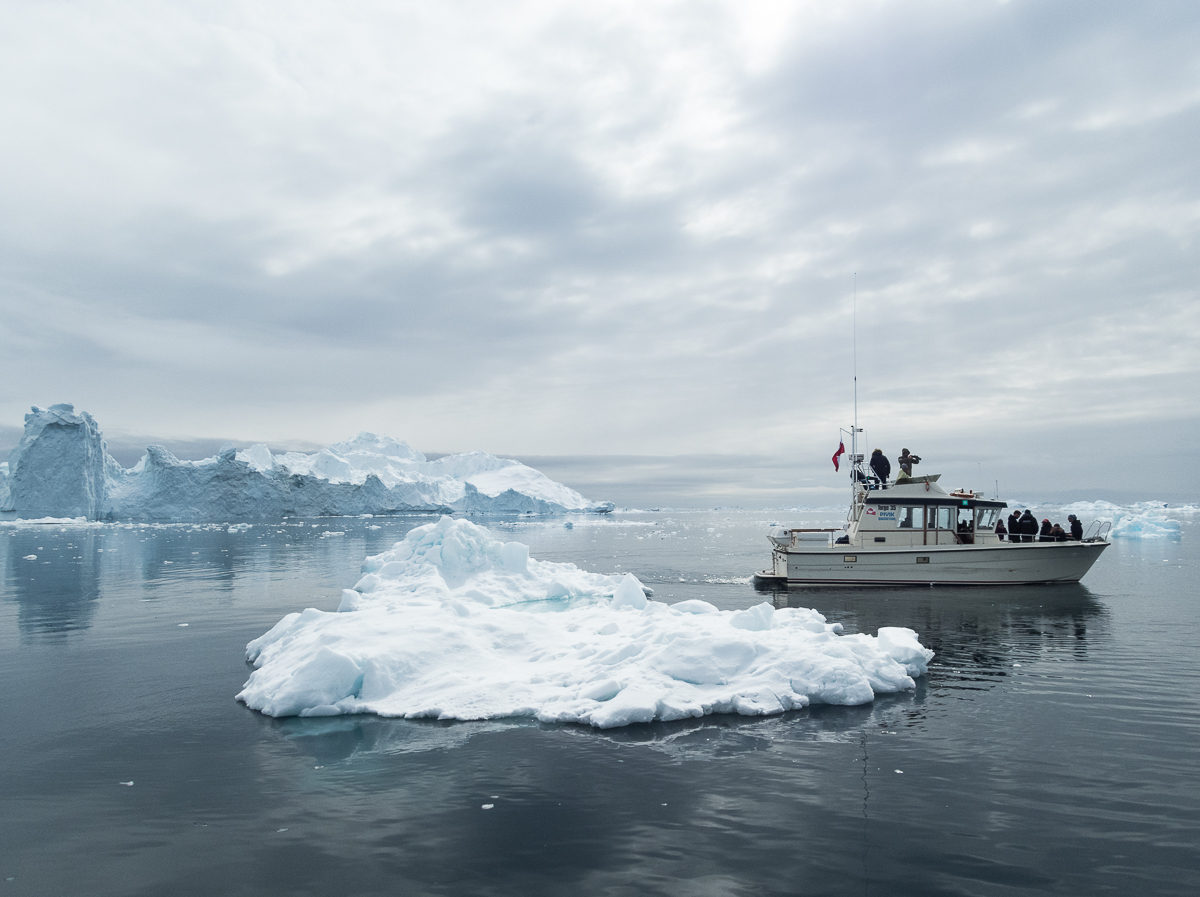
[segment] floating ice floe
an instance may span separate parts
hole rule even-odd
[[[1183,525],[1172,515],[1190,515],[1196,513],[1193,505],[1171,507],[1162,502],[1141,502],[1126,506],[1117,505],[1106,501],[1077,502],[1062,508],[1063,512],[1076,514],[1082,519],[1089,517],[1099,521],[1108,521],[1111,525],[1111,537],[1127,539],[1180,539]]]
[[[337,613],[311,609],[289,615],[247,646],[247,658],[256,668],[237,697],[250,707],[275,717],[374,713],[382,716],[468,720],[532,717],[543,721],[584,723],[603,728],[729,712],[751,715],[774,714],[815,703],[862,704],[877,695],[911,689],[933,655],[908,628],[881,628],[877,635],[846,635],[814,610],[760,604],[741,611],[723,611],[699,599],[669,605],[651,600],[633,574],[617,577],[586,572],[572,564],[533,560],[523,543],[497,541],[487,530],[466,520],[445,518],[414,530],[387,552],[365,559],[361,581],[344,593]]]
[[[521,463],[480,452],[451,455],[431,461],[407,444],[389,437],[365,433],[312,454],[290,453],[275,455],[263,444],[240,451],[227,444],[217,456],[193,462],[180,460],[161,446],[150,446],[138,464],[127,470],[111,457],[95,419],[65,403],[27,413],[22,441],[0,468],[0,509],[19,513],[99,519],[143,519],[148,520],[277,518],[283,516],[352,515],[414,511],[557,513],[565,511],[612,511],[612,503],[590,501],[570,488]]]

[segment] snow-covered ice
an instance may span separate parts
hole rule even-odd
[[[741,611],[723,611],[699,599],[668,605],[651,599],[633,574],[617,577],[587,572],[571,564],[535,560],[523,543],[497,541],[489,531],[466,520],[446,518],[415,529],[386,553],[366,558],[359,583],[344,592],[337,613],[310,608],[287,616],[246,648],[255,668],[237,699],[273,717],[372,713],[384,716],[469,720],[533,717],[543,721],[583,723],[602,728],[728,712],[764,716],[817,703],[861,704],[880,694],[911,689],[933,655],[908,628],[881,628],[877,635],[844,635],[814,610],[758,605]]]
[[[1081,520],[1092,519],[1111,523],[1111,537],[1127,539],[1180,539],[1182,532],[1181,522],[1173,515],[1194,515],[1197,509],[1190,505],[1168,507],[1164,502],[1139,502],[1125,507],[1105,501],[1086,502],[1082,501],[1061,507],[1062,512],[1076,514]]]
[[[51,516],[83,516],[89,519],[230,519],[432,511],[547,513],[612,510],[611,503],[590,501],[570,488],[521,463],[480,452],[451,455],[430,461],[406,443],[386,436],[364,433],[311,454],[291,453],[274,454],[263,444],[240,451],[228,444],[214,457],[193,462],[180,460],[161,446],[150,446],[136,466],[125,470],[109,455],[99,427],[87,412],[76,414],[71,404],[60,404],[26,414],[24,436],[6,464],[0,465],[0,509]]]

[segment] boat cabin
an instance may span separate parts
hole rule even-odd
[[[974,545],[1001,544],[994,528],[1007,502],[988,499],[965,489],[949,493],[937,484],[940,474],[905,478],[896,484],[856,483],[844,543],[866,548],[885,548],[930,545]]]

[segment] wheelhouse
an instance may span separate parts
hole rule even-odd
[[[1008,507],[1006,502],[986,499],[965,489],[949,494],[936,485],[936,475],[882,489],[862,490],[857,493],[848,534],[851,540],[866,545],[916,546],[921,545],[986,544],[1000,541],[994,530],[1002,509]]]

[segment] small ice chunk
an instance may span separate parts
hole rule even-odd
[[[772,604],[768,602],[763,602],[748,609],[734,613],[730,620],[730,625],[736,628],[751,631],[765,631],[771,628],[775,610]]]
[[[706,614],[719,613],[718,607],[708,602],[698,599],[688,599],[671,605],[672,610],[683,613],[692,614]]]
[[[584,689],[579,693],[579,697],[584,699],[602,702],[610,700],[616,696],[621,690],[622,686],[617,680],[609,679],[594,684]]]
[[[904,666],[911,676],[925,675],[928,662],[934,655],[934,651],[925,648],[920,644],[918,634],[913,630],[902,627],[881,627],[878,631],[878,641],[881,648],[891,658]]]
[[[631,573],[626,573],[613,595],[612,604],[613,608],[629,607],[636,610],[641,610],[645,608],[648,601],[640,581]]]
[[[505,568],[508,572],[522,574],[526,573],[529,556],[529,547],[520,542],[511,541],[503,544],[500,554]]]
[[[351,612],[359,609],[362,597],[360,593],[352,589],[343,589],[342,596],[337,611],[339,613]]]

